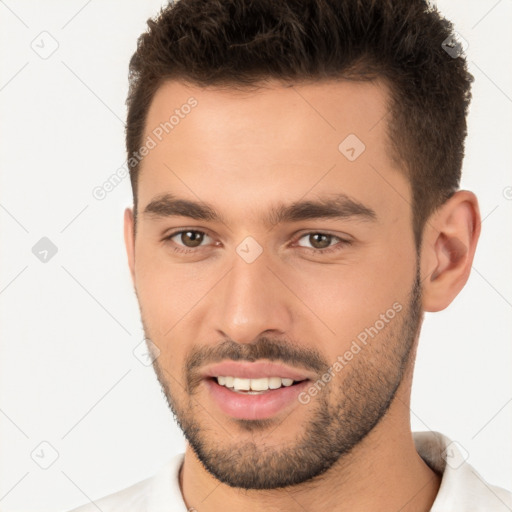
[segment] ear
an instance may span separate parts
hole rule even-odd
[[[134,269],[135,259],[135,244],[134,223],[134,219],[133,212],[131,208],[126,208],[124,214],[124,236],[125,244],[127,255],[129,268],[132,279],[132,283],[135,284],[135,273]]]
[[[442,310],[449,305],[465,285],[469,276],[481,228],[481,222],[477,198],[474,194],[468,191],[458,191],[443,204],[428,220],[425,225],[421,250],[422,300],[423,311],[434,312]]]

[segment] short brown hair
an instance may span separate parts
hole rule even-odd
[[[418,248],[423,227],[430,214],[459,188],[466,132],[466,115],[471,96],[470,87],[473,79],[462,56],[446,51],[446,41],[453,37],[452,24],[441,16],[435,8],[424,0],[180,0],[171,3],[154,19],[148,20],[148,30],[139,37],[137,49],[130,62],[126,143],[129,157],[141,146],[148,111],[156,90],[165,80],[176,79],[203,86],[244,87],[257,85],[271,78],[294,83],[332,79],[368,80],[383,78],[390,88],[391,102],[387,125],[394,160],[401,164],[410,179],[413,196],[413,228]],[[135,212],[137,208],[138,162],[132,159],[129,164]]]

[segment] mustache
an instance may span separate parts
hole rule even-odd
[[[255,343],[240,344],[230,339],[226,340],[215,346],[194,346],[186,359],[184,367],[188,391],[192,393],[202,380],[199,372],[200,368],[207,364],[216,363],[227,360],[253,362],[263,359],[278,362],[322,374],[330,367],[317,349],[300,347],[296,344],[285,339],[278,339],[262,336]]]

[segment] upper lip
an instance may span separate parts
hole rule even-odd
[[[248,362],[234,361],[224,361],[224,362],[208,365],[203,369],[202,374],[203,378],[222,376],[228,376],[253,379],[269,377],[275,377],[288,378],[297,381],[312,379],[313,376],[306,371],[281,364],[265,361]]]

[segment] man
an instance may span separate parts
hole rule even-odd
[[[444,435],[432,432],[411,433],[409,409],[414,360],[424,311],[437,312],[447,307],[467,282],[480,230],[480,217],[475,194],[459,189],[471,79],[449,23],[422,0],[313,0],[309,1],[181,0],[162,11],[141,37],[131,62],[126,139],[135,206],[125,211],[125,238],[129,265],[156,374],[172,410],[188,441],[185,454],[178,455],[154,477],[76,510],[129,511],[370,511],[511,511],[512,494],[485,482]]]

